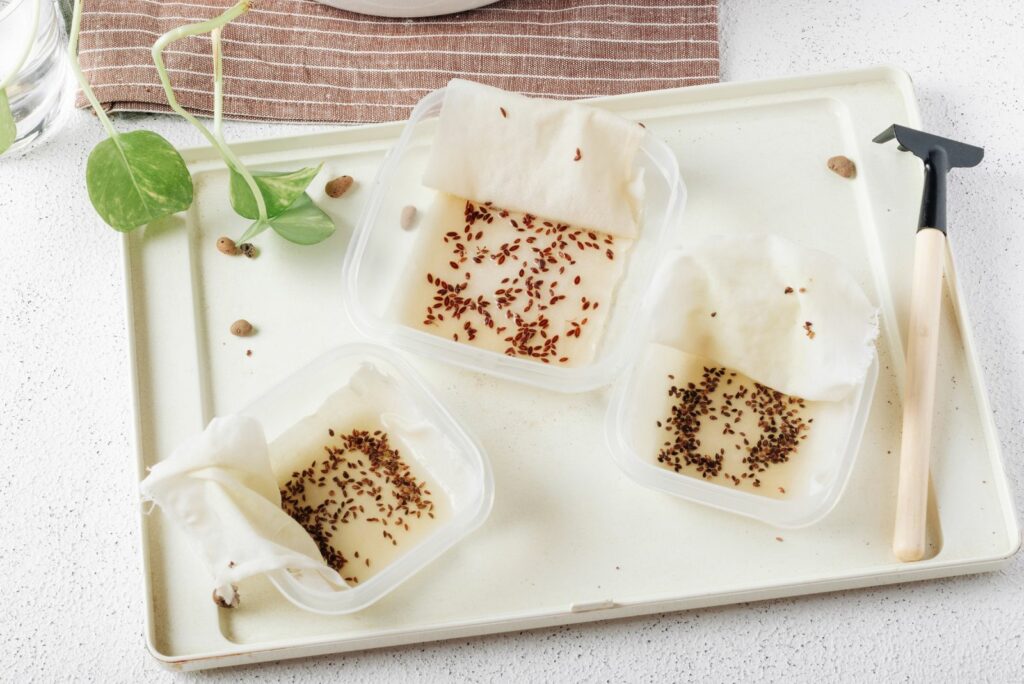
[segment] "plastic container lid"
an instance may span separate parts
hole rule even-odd
[[[303,573],[301,578],[288,571],[272,572],[270,579],[280,592],[298,607],[320,614],[345,614],[361,610],[382,598],[481,525],[489,514],[493,503],[494,486],[491,468],[481,448],[432,393],[412,367],[395,353],[383,348],[362,344],[341,346],[307,365],[240,412],[261,422],[269,443],[302,419],[316,412],[327,398],[348,384],[353,374],[367,364],[394,381],[404,398],[411,401],[422,418],[442,434],[446,447],[443,454],[425,453],[405,453],[406,457],[415,459],[447,496],[451,507],[451,517],[442,521],[418,543],[359,585],[338,589],[315,574]]]
[[[821,448],[798,456],[815,459],[809,465],[804,491],[779,499],[733,489],[728,486],[677,473],[657,464],[653,454],[641,454],[636,425],[648,419],[652,422],[658,417],[636,418],[644,405],[639,392],[639,380],[646,353],[641,349],[636,361],[614,387],[606,418],[606,436],[614,461],[630,478],[643,486],[713,507],[759,520],[778,527],[794,528],[808,526],[820,520],[836,505],[850,478],[867,421],[878,375],[877,355],[873,360],[862,384],[841,401],[828,403],[825,419],[829,433],[836,436],[833,448]],[[674,294],[659,286],[666,269],[675,268],[677,250],[667,255],[644,308],[643,321],[649,321],[659,308],[670,304]],[[822,422],[817,415],[815,429],[822,429]]]
[[[537,387],[564,392],[582,392],[610,384],[631,359],[638,343],[635,333],[639,312],[670,229],[679,226],[687,193],[680,178],[677,161],[670,149],[653,135],[646,135],[638,162],[644,169],[646,193],[641,234],[630,251],[625,274],[617,287],[608,321],[592,363],[570,368],[544,364],[454,342],[405,325],[398,320],[395,303],[406,266],[413,255],[416,232],[401,229],[399,215],[405,205],[427,206],[436,192],[421,184],[437,118],[444,100],[444,89],[429,94],[415,107],[400,138],[380,168],[346,254],[343,277],[345,306],[356,328],[365,336],[435,359]]]

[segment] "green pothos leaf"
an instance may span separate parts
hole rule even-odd
[[[332,235],[336,229],[332,219],[315,204],[307,193],[303,193],[287,210],[275,217],[270,219],[270,227],[283,238],[297,244],[308,245],[319,243]]]
[[[309,167],[289,172],[253,171],[252,175],[265,201],[268,218],[274,218],[289,209],[303,193],[322,167],[321,164],[315,167]],[[243,177],[232,168],[230,172],[230,201],[236,213],[245,218],[258,219],[258,209],[253,193]]]
[[[110,226],[120,231],[129,231],[153,221],[187,209],[193,201],[193,183],[187,167],[177,150],[161,136],[150,131],[141,130],[116,135],[101,142],[93,150],[89,157],[86,170],[86,179],[90,199],[97,212]]]
[[[8,150],[16,139],[16,126],[7,95],[6,89],[0,89],[0,155]]]

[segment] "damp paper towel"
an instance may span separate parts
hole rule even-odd
[[[166,459],[155,465],[139,486],[143,499],[155,502],[175,524],[186,532],[192,545],[205,563],[215,581],[215,597],[228,606],[237,602],[233,584],[249,577],[284,569],[317,571],[326,580],[340,586],[345,584],[335,571],[325,564],[315,543],[308,533],[282,509],[278,486],[271,469],[267,443],[260,423],[252,418],[229,416],[214,418],[203,432],[187,440]]]
[[[423,181],[426,186],[476,202],[492,202],[497,206],[625,238],[637,238],[644,192],[643,171],[635,162],[646,131],[640,125],[606,111],[574,103],[526,97],[456,78],[449,83]]]
[[[874,355],[874,342],[878,332],[878,312],[857,283],[836,259],[825,253],[801,247],[777,236],[719,237],[687,248],[676,254],[669,267],[662,270],[655,288],[656,298],[651,341],[665,344],[736,370],[773,389],[809,400],[839,401],[862,382]]]

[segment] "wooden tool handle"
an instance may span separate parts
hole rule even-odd
[[[942,231],[931,228],[921,228],[916,237],[912,292],[906,360],[907,373],[903,409],[903,423],[895,529],[893,547],[895,555],[902,561],[917,561],[925,556],[930,453],[942,284],[946,236]]]

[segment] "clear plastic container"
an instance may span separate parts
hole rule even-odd
[[[356,328],[366,336],[432,358],[533,386],[564,392],[582,392],[610,384],[635,354],[637,339],[635,332],[639,311],[669,231],[680,223],[687,193],[680,178],[677,161],[670,149],[651,134],[645,137],[638,163],[644,168],[646,195],[641,234],[631,251],[624,276],[617,286],[611,312],[594,360],[585,366],[566,368],[513,357],[448,340],[408,326],[398,320],[395,302],[398,288],[403,284],[403,272],[413,253],[416,230],[402,230],[399,219],[403,206],[412,205],[423,208],[429,205],[435,192],[421,183],[445,90],[429,94],[415,108],[398,142],[382,164],[347,251],[343,277],[346,308]]]
[[[809,459],[803,490],[780,500],[743,491],[671,471],[657,464],[652,454],[645,458],[638,446],[637,426],[653,419],[649,415],[638,419],[638,412],[645,410],[639,391],[641,369],[647,355],[642,346],[632,366],[614,386],[606,419],[606,436],[613,458],[622,471],[639,484],[666,493],[759,520],[778,527],[791,528],[808,526],[818,521],[831,511],[841,496],[850,478],[866,425],[878,375],[877,355],[873,360],[861,385],[840,402],[816,402],[822,410],[815,417],[814,430],[827,430],[829,446],[799,455]],[[670,305],[674,294],[658,284],[664,280],[658,276],[644,308],[643,321],[650,321],[657,310]],[[675,266],[674,252],[668,255],[658,274]]]
[[[489,463],[479,445],[441,404],[411,366],[394,352],[375,346],[355,344],[343,346],[314,361],[240,412],[260,421],[270,443],[302,419],[315,413],[327,398],[348,384],[353,374],[366,364],[392,379],[405,398],[411,400],[419,416],[440,432],[446,447],[442,453],[405,453],[406,457],[414,459],[448,497],[451,515],[414,546],[367,580],[357,585],[339,589],[313,573],[294,574],[286,570],[270,574],[271,581],[282,594],[298,607],[320,614],[347,614],[363,609],[382,598],[481,525],[491,510],[494,493],[493,477]]]

